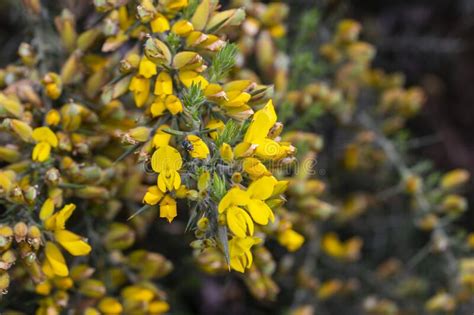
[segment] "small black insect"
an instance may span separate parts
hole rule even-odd
[[[192,143],[188,140],[186,139],[182,141],[182,145],[185,150],[189,152],[192,151],[193,151],[194,148]]]

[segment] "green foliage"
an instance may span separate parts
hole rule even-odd
[[[227,44],[213,57],[211,65],[208,71],[209,71],[210,81],[215,82],[222,80],[232,68],[235,64],[235,60],[238,50],[236,44]]]
[[[241,125],[240,125],[233,120],[228,120],[225,125],[224,129],[219,135],[216,141],[216,146],[219,147],[224,143],[229,143],[227,144],[233,145],[237,140],[238,142],[238,138],[237,138],[240,133],[242,129]]]

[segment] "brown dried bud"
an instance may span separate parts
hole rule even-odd
[[[15,240],[19,243],[20,242],[25,241],[28,232],[28,228],[27,225],[23,222],[18,222],[13,228]]]

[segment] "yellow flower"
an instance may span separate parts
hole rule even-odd
[[[154,89],[154,94],[157,95],[168,95],[173,94],[173,82],[171,77],[169,73],[165,71],[161,71],[158,75],[156,79],[156,81]]]
[[[271,209],[265,202],[265,200],[272,196],[274,188],[277,182],[275,178],[270,176],[265,176],[251,183],[247,191],[247,193],[250,199],[247,205],[247,208],[254,221],[259,224],[264,225],[268,224],[269,220],[273,222],[274,220],[274,215]]]
[[[12,129],[22,140],[26,142],[30,142],[33,140],[32,135],[33,130],[32,129],[28,124],[20,120],[14,119],[12,119],[10,125]]]
[[[188,6],[188,0],[163,0],[159,3],[163,5],[166,11],[173,15],[175,13],[179,11]]]
[[[37,284],[35,287],[35,291],[36,293],[44,296],[48,296],[50,294],[52,287],[51,282],[47,280]]]
[[[344,283],[341,280],[337,279],[331,279],[322,283],[317,292],[318,299],[325,300],[333,296],[339,292],[340,292],[343,287]]]
[[[229,246],[230,264],[231,268],[237,271],[242,273],[251,266],[253,261],[253,257],[251,251],[251,247],[259,242],[259,239],[251,237],[247,237],[243,238],[233,237],[229,242]]]
[[[158,187],[162,192],[171,191],[180,187],[181,181],[180,175],[177,171],[182,167],[182,160],[180,155],[178,151],[174,148],[168,145],[164,145],[159,147],[153,154],[151,160],[152,169],[158,173]]]
[[[54,236],[55,234],[55,240],[65,249],[72,255],[77,256],[83,256],[89,254],[91,250],[91,246],[86,242],[78,235],[66,230],[56,230]]]
[[[244,142],[254,144],[258,144],[266,138],[271,128],[276,122],[277,118],[272,101],[270,100],[265,106],[265,107],[255,113],[251,122],[248,128],[244,137]]]
[[[11,189],[13,184],[13,181],[15,177],[15,173],[11,171],[0,171],[0,187],[3,191],[8,193]]]
[[[166,17],[159,13],[157,13],[154,19],[150,21],[150,25],[153,33],[161,33],[170,30],[170,26],[169,22],[166,18]]]
[[[213,131],[209,132],[209,136],[214,140],[216,140],[220,132],[224,129],[225,125],[223,121],[218,119],[211,119],[206,125],[205,127],[208,129],[214,129]]]
[[[236,206],[232,206],[227,209],[226,214],[227,224],[229,228],[237,237],[244,238],[248,235],[252,236],[254,232],[254,225],[252,220],[247,212],[241,208]]]
[[[157,68],[156,64],[151,61],[145,56],[144,55],[141,59],[139,66],[139,72],[138,70],[139,75],[143,76],[143,77],[148,79],[157,74]]]
[[[204,59],[198,53],[190,51],[183,51],[176,54],[173,60],[173,68],[178,69],[176,70],[182,71],[189,70],[199,72],[203,72],[207,67],[205,64]]]
[[[354,237],[344,242],[341,241],[335,233],[329,233],[323,236],[322,243],[322,248],[324,252],[328,255],[338,259],[351,260],[356,260],[359,256],[360,250],[362,246],[362,241],[359,237]]]
[[[185,37],[189,35],[194,29],[193,24],[186,20],[180,20],[173,24],[173,25],[171,29],[171,32],[179,36]]]
[[[129,130],[129,134],[132,139],[139,142],[144,142],[148,141],[151,131],[151,129],[143,126],[138,126],[140,127],[133,128]]]
[[[32,152],[32,159],[35,161],[39,162],[43,162],[50,158],[51,145],[46,142],[41,142],[37,144],[36,144]]]
[[[283,37],[286,33],[286,31],[285,26],[281,24],[278,24],[270,28],[270,34],[275,38],[279,38]]]
[[[58,125],[61,119],[60,113],[56,110],[53,109],[48,111],[45,117],[45,121],[47,125],[51,126],[55,126]]]
[[[208,171],[203,171],[205,172],[202,172],[198,179],[197,186],[199,191],[201,192],[207,190],[207,187],[208,189],[210,183],[211,175]]]
[[[208,157],[210,153],[209,149],[205,142],[202,139],[195,135],[189,135],[185,138],[192,144],[192,149],[190,150],[190,154],[193,158],[204,159]]]
[[[57,246],[53,243],[48,241],[45,246],[45,255],[46,259],[45,259],[43,267],[43,271],[48,275],[55,275],[64,277],[68,276],[69,272],[68,268],[65,262],[65,260],[61,252]]]
[[[154,136],[152,141],[155,148],[157,148],[161,146],[168,145],[171,138],[171,135],[163,131],[164,128],[169,128],[169,125],[164,124],[160,126]]]
[[[60,230],[65,228],[65,224],[74,211],[76,207],[74,204],[68,204],[61,209],[61,210],[50,216],[46,216],[43,212],[43,217],[45,217],[44,221],[44,225],[47,230]]]
[[[169,311],[170,307],[168,303],[164,301],[152,301],[149,305],[148,310],[150,314],[163,314]]]
[[[244,191],[236,187],[234,187],[229,190],[224,196],[219,203],[218,208],[218,212],[221,213],[225,212],[227,209],[233,206],[245,206],[247,205],[249,201],[249,197],[246,191]]]
[[[160,217],[163,218],[167,218],[168,222],[172,222],[175,217],[176,217],[177,213],[176,201],[169,195],[166,195],[160,203]]]
[[[278,159],[278,157],[281,157],[287,155],[284,150],[282,146],[277,142],[271,139],[266,138],[257,143],[258,144],[255,150],[255,155],[260,158],[265,160],[266,159]]]
[[[224,162],[228,163],[228,164],[232,162],[234,158],[234,154],[230,145],[226,143],[223,143],[219,149],[220,155]]]
[[[297,250],[301,247],[304,242],[304,238],[302,235],[291,229],[287,229],[282,232],[278,234],[278,242],[288,250],[292,252]]]
[[[164,103],[164,98],[160,97],[156,97],[150,107],[150,111],[153,117],[157,117],[163,115],[166,110],[165,101]]]
[[[172,115],[175,115],[183,111],[183,106],[180,100],[177,96],[173,95],[167,95],[165,101],[165,105],[166,107]]]
[[[103,298],[102,298],[98,305],[99,310],[103,313],[112,315],[113,314],[121,314],[123,310],[123,308],[121,304],[115,298],[111,297],[105,297]]]
[[[146,303],[149,303],[154,297],[154,292],[146,288],[142,287],[138,285],[131,285],[124,288],[121,292],[121,296],[126,300],[138,301]]]
[[[158,186],[150,186],[147,191],[143,199],[143,202],[149,205],[155,205],[159,202],[160,202],[164,195],[159,189]]]
[[[472,232],[467,235],[467,244],[471,250],[474,249],[474,232]]]
[[[237,107],[241,107],[247,104],[251,97],[250,93],[242,92],[237,90],[234,90],[230,91],[226,91],[227,99],[221,103],[225,107],[232,107],[236,108]]]
[[[145,104],[148,99],[150,92],[150,80],[145,78],[141,76],[134,76],[131,80],[129,87],[129,90],[133,92],[134,98],[135,103],[137,107],[141,107]]]
[[[194,71],[180,71],[179,74],[179,78],[182,83],[188,88],[192,86],[190,85],[196,84],[194,85],[199,85],[201,89],[205,89],[209,84],[209,82],[201,75],[198,72]]]
[[[52,215],[54,211],[54,202],[51,198],[47,198],[41,207],[39,216],[42,221],[44,221]]]
[[[328,255],[339,258],[344,256],[345,252],[345,248],[344,245],[339,239],[335,233],[329,233],[325,235],[324,236],[322,240],[322,248]]]
[[[62,81],[59,75],[55,73],[51,72],[50,72],[46,74],[42,80],[42,83],[45,89],[46,95],[50,98],[54,100],[58,99],[62,92]]]
[[[215,102],[220,102],[226,99],[227,97],[226,93],[223,89],[221,85],[213,83],[211,83],[205,88],[204,93],[204,94],[208,100]],[[218,122],[218,120],[213,119],[208,123],[211,124],[214,122]]]
[[[150,108],[153,117],[161,116],[165,111],[166,110],[167,110],[173,115],[177,115],[177,114],[182,112],[183,110],[183,106],[180,99],[174,95],[170,94],[172,95],[168,95],[160,97],[155,98],[155,99]]]
[[[272,174],[267,169],[264,164],[260,162],[261,161],[255,158],[248,157],[243,160],[243,170],[248,174],[249,174],[252,179],[257,179],[263,176],[269,176]]]
[[[440,181],[440,187],[447,190],[458,187],[465,183],[469,180],[470,176],[470,174],[467,170],[461,169],[455,169],[451,171],[450,171],[443,175],[443,176]]]
[[[265,176],[253,182],[246,192],[236,187],[229,190],[219,203],[218,209],[219,213],[227,212],[226,214],[227,224],[232,232],[239,237],[244,237],[247,235],[253,235],[254,226],[253,222],[262,225],[267,225],[269,220],[274,222],[274,215],[271,209],[264,201],[271,197],[277,183],[276,179],[270,176]],[[247,209],[246,213],[243,208]]]
[[[277,118],[271,99],[262,109],[256,112],[245,134],[243,142],[239,144],[236,148],[239,152],[239,156],[248,156],[254,149],[257,157],[264,159],[274,159],[279,158],[285,155],[286,151],[277,141],[267,138],[271,128],[275,125]],[[288,152],[292,152],[291,147],[288,148]]]
[[[92,307],[87,307],[84,312],[84,315],[101,315],[101,313],[96,309]]]

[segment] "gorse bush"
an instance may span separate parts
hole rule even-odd
[[[460,189],[469,179],[469,172],[460,169],[442,173],[412,150],[425,142],[412,136],[405,125],[423,106],[424,95],[420,87],[405,88],[403,75],[371,68],[376,49],[359,38],[361,27],[356,21],[319,18],[326,7],[315,7],[301,15],[299,25],[285,24],[291,8],[283,2],[232,1],[227,7],[214,0],[95,0],[89,4],[27,0],[21,5],[31,39],[18,47],[18,59],[0,71],[0,164],[0,256],[1,311],[7,314],[190,314],[194,308],[183,292],[188,289],[200,302],[199,313],[229,313],[348,314],[383,314],[464,313],[473,307],[474,271],[472,255],[474,237],[456,223],[468,207]],[[239,284],[231,290],[247,290],[260,306],[256,307],[241,297],[229,310],[224,302],[217,311],[200,300],[230,299],[228,289],[208,293],[204,283],[210,279],[220,286],[221,279]]]

